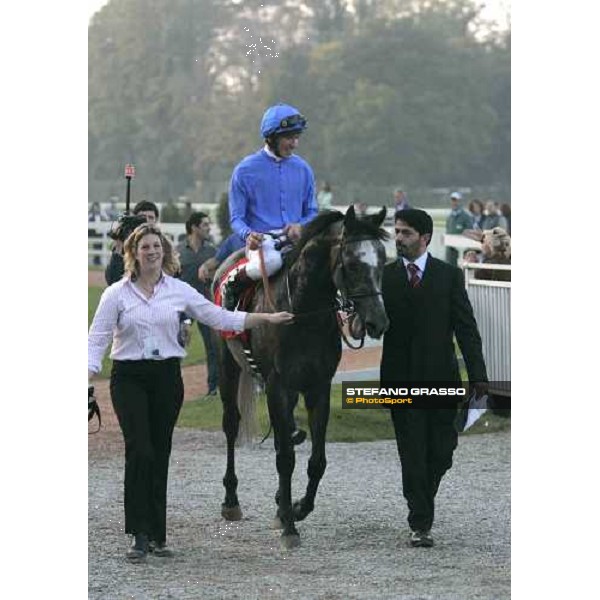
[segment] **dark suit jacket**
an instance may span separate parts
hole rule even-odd
[[[409,286],[407,274],[401,259],[385,265],[382,286],[384,302],[390,325],[384,337],[380,377],[382,382],[418,381],[424,383],[432,381],[460,382],[460,377],[453,339],[455,335],[464,358],[470,382],[487,381],[487,374],[483,357],[481,339],[465,287],[462,270],[429,255],[423,278],[420,287],[414,289]]]

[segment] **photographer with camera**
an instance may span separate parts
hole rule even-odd
[[[105,280],[109,286],[122,278],[124,273],[123,250],[124,242],[132,231],[139,225],[145,222],[152,224],[157,223],[159,216],[159,211],[157,206],[153,202],[147,201],[141,201],[133,207],[132,215],[126,214],[120,217],[116,228],[114,228],[108,235],[115,241],[110,260],[105,270]]]
[[[180,270],[179,261],[171,243],[156,225],[146,223],[137,227],[124,244],[125,276],[103,292],[88,334],[88,378],[98,373],[108,344],[112,341],[111,358],[113,362],[110,383],[111,400],[125,441],[125,468],[124,487],[125,533],[133,535],[133,543],[126,558],[136,563],[145,560],[148,551],[159,557],[173,556],[166,544],[166,514],[168,467],[174,429],[183,400],[184,393],[180,362],[186,353],[178,341],[179,319],[182,312],[214,329],[240,331],[268,324],[275,325],[291,323],[294,316],[289,312],[261,313],[232,312],[216,306],[188,284],[172,276]]]

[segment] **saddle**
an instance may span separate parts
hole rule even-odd
[[[237,275],[238,272],[248,261],[247,257],[243,257],[228,268],[222,275],[215,287],[214,296],[214,303],[222,308],[224,304],[224,290],[228,281]],[[254,296],[257,282],[252,282],[241,293],[237,307],[240,310],[244,311],[249,307]],[[240,338],[246,345],[249,341],[249,331],[240,332],[230,331],[220,331],[219,334],[225,339]]]

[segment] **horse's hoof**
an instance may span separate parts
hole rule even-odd
[[[280,542],[282,549],[289,550],[300,546],[301,543],[299,534],[294,534],[290,535],[282,535]]]
[[[222,508],[221,514],[223,518],[229,521],[238,521],[242,519],[243,515],[242,511],[238,505],[231,507],[227,507],[223,505]]]
[[[281,520],[278,516],[275,516],[272,522],[271,527],[271,528],[275,530],[279,530],[283,529],[283,524]]]
[[[292,508],[293,509],[294,521],[301,521],[305,519],[312,511],[314,507],[307,508],[305,504],[301,501],[295,501]]]

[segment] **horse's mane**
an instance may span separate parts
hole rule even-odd
[[[309,241],[329,228],[332,224],[340,221],[344,219],[344,214],[338,211],[322,211],[311,221],[302,228],[302,234],[300,239],[294,247],[288,254],[285,261],[290,265],[296,261],[300,255],[303,249]]]
[[[301,238],[295,246],[289,253],[286,259],[286,263],[290,265],[294,263],[300,255],[303,249],[310,240],[327,230],[332,224],[342,220],[346,217],[342,212],[333,210],[326,210],[321,212],[311,221],[303,227]],[[373,239],[384,241],[389,239],[389,234],[375,222],[375,214],[371,217],[363,218],[353,218],[349,224],[347,231],[347,236],[363,236]]]

